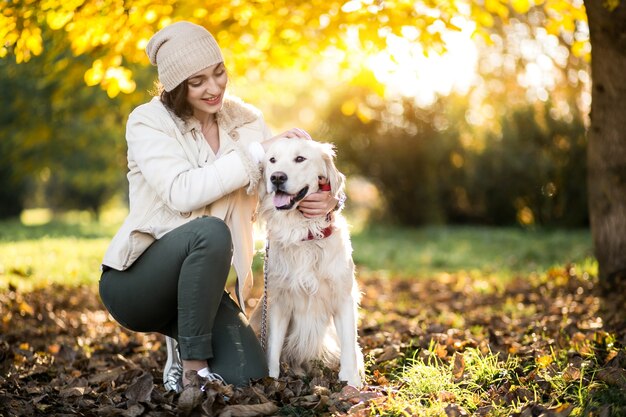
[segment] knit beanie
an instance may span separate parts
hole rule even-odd
[[[182,82],[195,73],[215,64],[223,62],[221,50],[213,36],[204,27],[185,21],[180,21],[172,24],[162,29],[152,36],[146,47],[146,52],[152,65],[156,65],[158,69],[159,80],[167,92],[171,91]]]

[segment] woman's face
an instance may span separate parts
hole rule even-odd
[[[223,63],[219,63],[208,67],[194,74],[188,78],[186,82],[188,87],[187,100],[193,109],[194,115],[197,119],[201,120],[209,114],[215,114],[222,108],[224,94],[228,80],[226,69]]]

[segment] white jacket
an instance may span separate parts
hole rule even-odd
[[[240,304],[252,285],[251,265],[254,253],[254,244],[252,227],[258,202],[257,185],[261,175],[259,166],[248,151],[248,144],[269,138],[271,133],[258,110],[234,97],[226,97],[222,108],[217,114],[221,148],[216,156],[202,135],[199,122],[194,118],[184,121],[166,108],[157,96],[151,101],[136,108],[129,116],[126,130],[130,211],[122,226],[114,237],[104,256],[103,265],[119,270],[125,270],[157,239],[173,229],[197,217],[209,215],[221,218],[230,228],[234,246],[233,263],[238,279],[237,290]]]

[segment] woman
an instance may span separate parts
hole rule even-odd
[[[187,22],[177,22],[157,32],[148,43],[146,50],[152,64],[157,66],[162,90],[159,96],[136,108],[129,116],[126,133],[128,147],[129,215],[112,241],[104,257],[100,289],[102,301],[113,317],[122,325],[134,331],[161,333],[178,341],[178,352],[168,349],[168,362],[164,376],[176,365],[178,353],[182,361],[182,380],[165,386],[177,390],[188,383],[193,370],[203,377],[224,379],[228,384],[246,384],[250,379],[268,375],[263,352],[242,311],[224,290],[231,263],[238,277],[236,289],[240,307],[251,284],[251,266],[253,255],[252,223],[257,205],[256,187],[260,178],[260,163],[266,149],[280,137],[310,138],[306,132],[295,128],[273,137],[258,111],[240,100],[226,95],[228,77],[220,49],[212,35],[203,27]],[[318,192],[300,204],[300,210],[308,217],[327,215],[338,203],[328,192]],[[168,338],[168,347],[176,346]]]

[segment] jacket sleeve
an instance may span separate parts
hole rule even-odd
[[[201,167],[193,166],[180,143],[168,133],[163,121],[158,117],[169,118],[168,114],[158,115],[137,109],[129,117],[126,133],[129,158],[134,160],[145,179],[167,205],[174,210],[186,212],[201,208],[242,187],[249,183],[250,179],[241,156],[236,152],[231,152],[219,158],[212,164]]]
[[[257,192],[259,182],[262,176],[260,165],[265,152],[261,149],[262,155],[261,156],[261,161],[257,161],[256,158],[251,155],[250,144],[246,147],[238,142],[234,142],[235,150],[239,155],[247,172],[249,178],[249,182],[246,190],[247,194],[251,195]],[[259,143],[271,137],[272,135],[271,130],[265,122],[262,116],[259,116],[256,123],[259,129],[259,137],[257,141]]]

